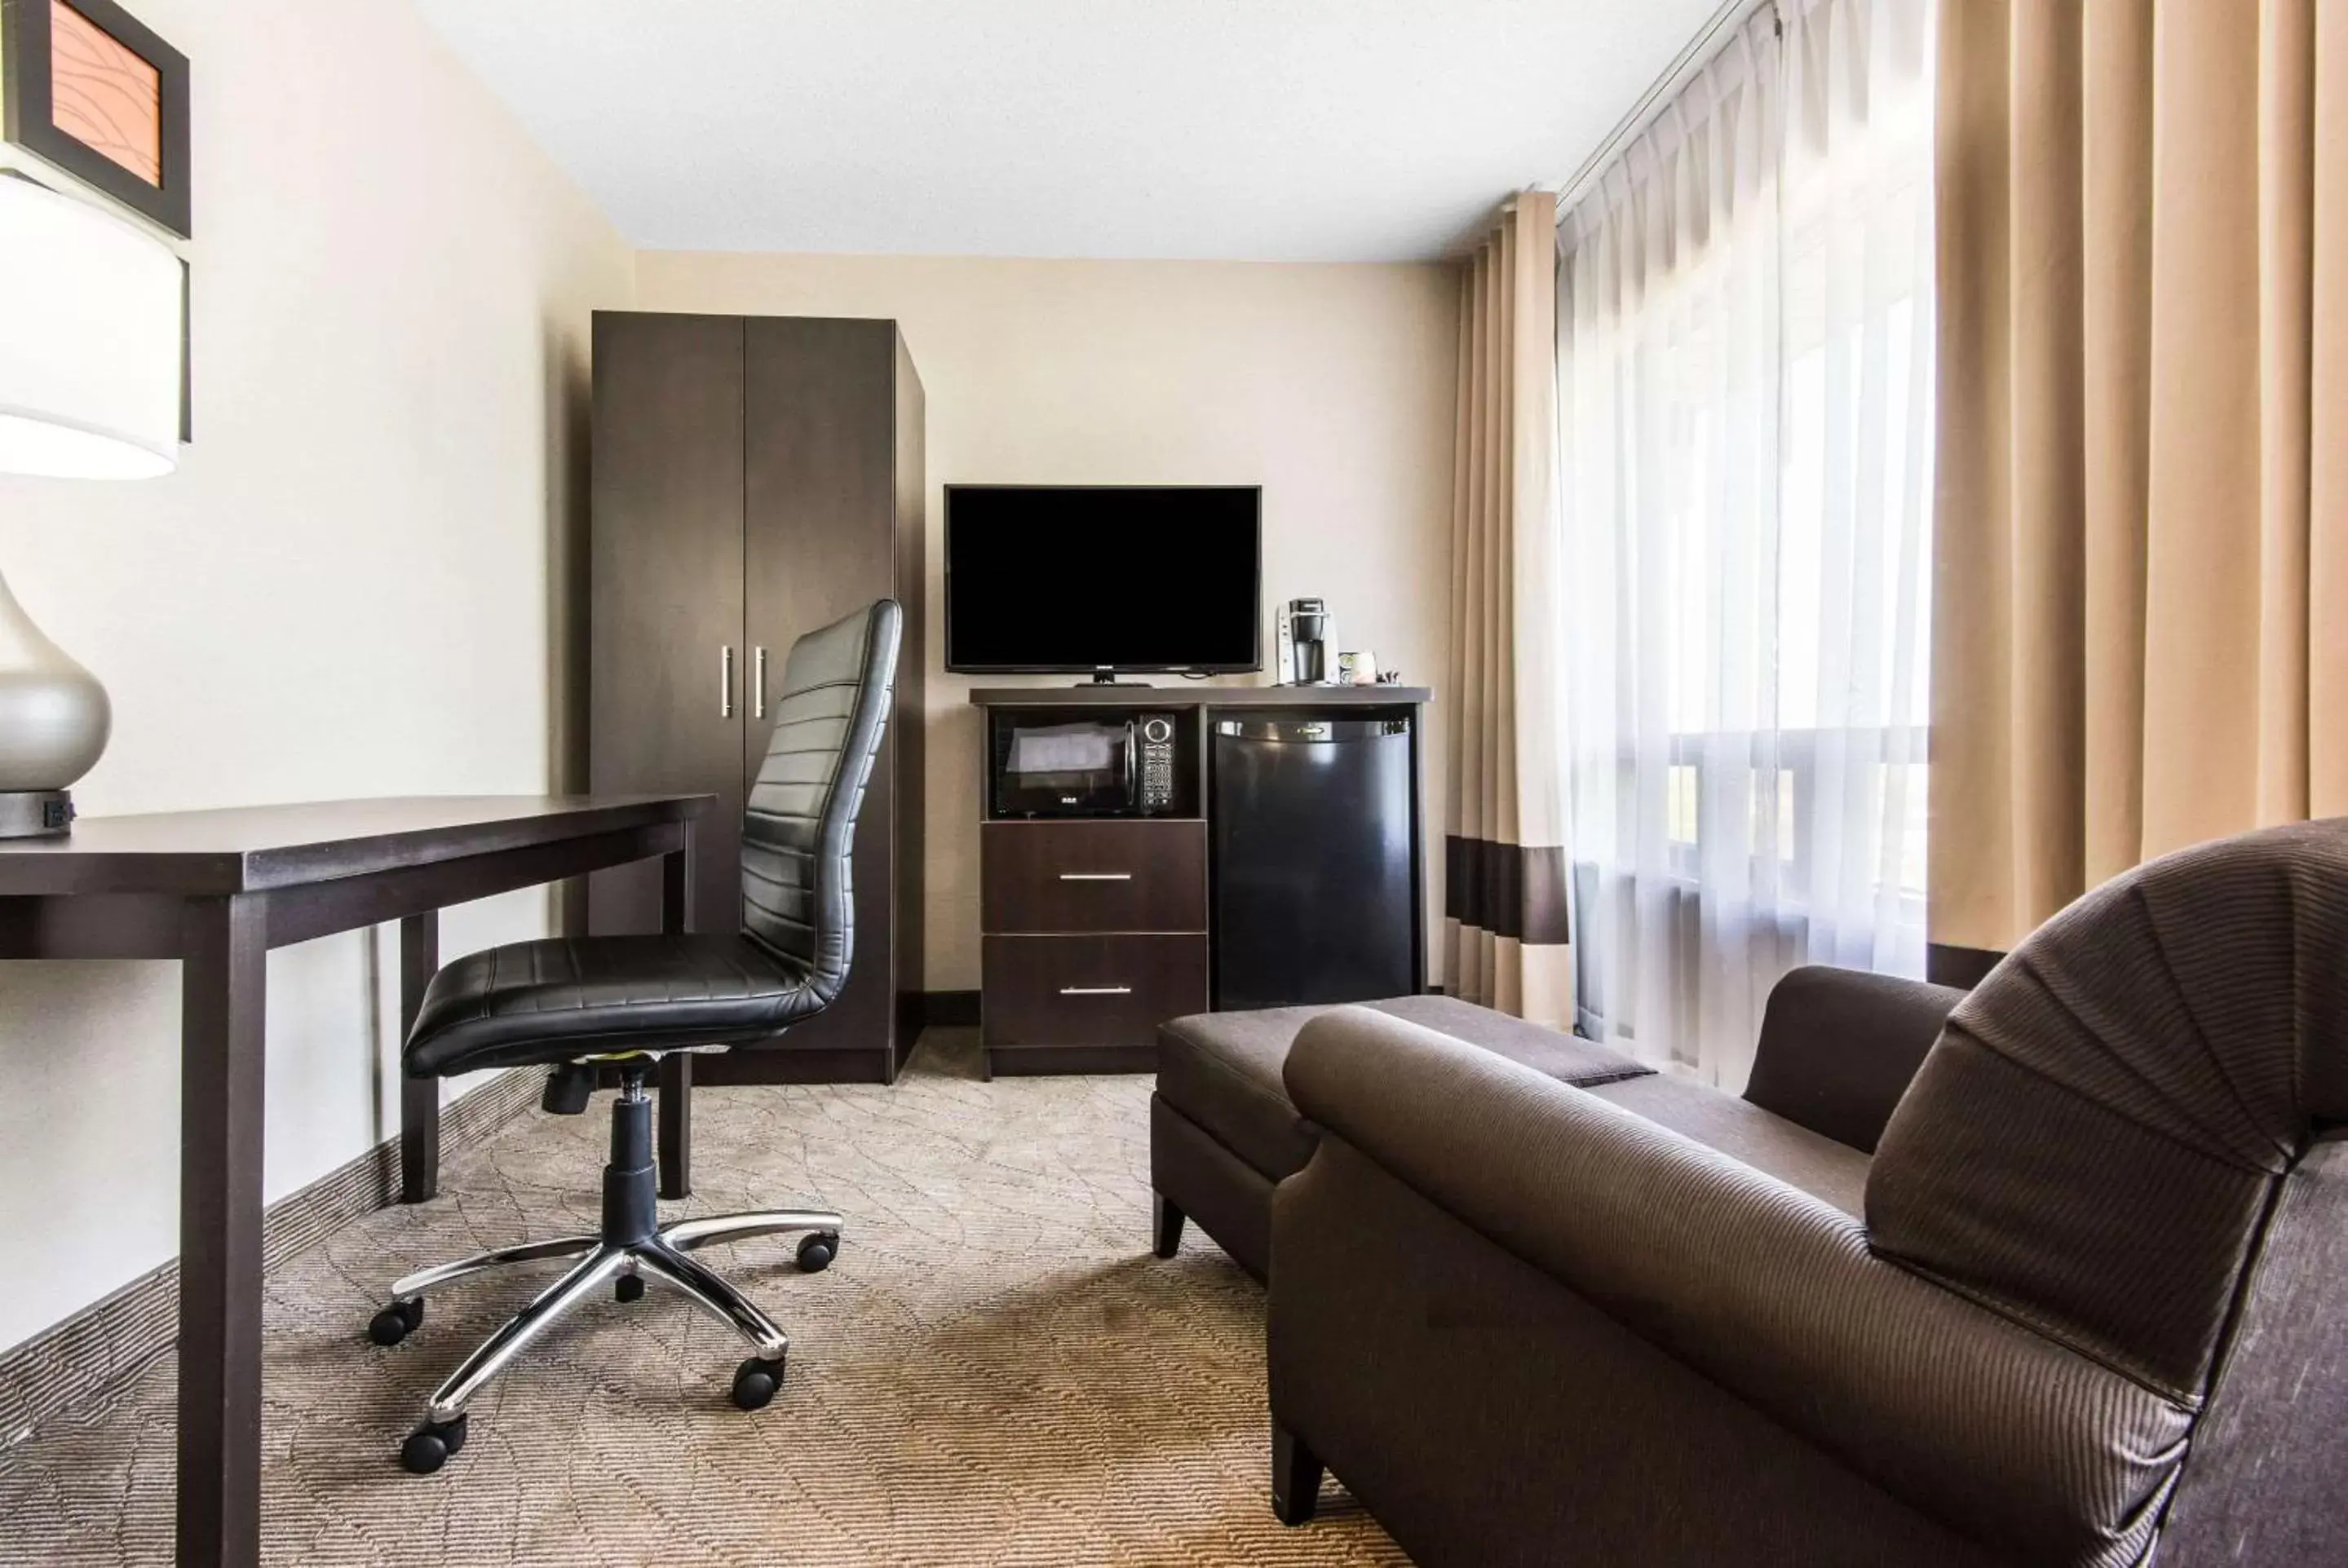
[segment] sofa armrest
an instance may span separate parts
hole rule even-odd
[[[1338,1009],[1306,1026],[1286,1063],[1286,1086],[1301,1112],[1424,1198],[1891,1493],[2030,1562],[2126,1563],[2152,1530],[2192,1423],[2186,1409],[2092,1360],[1872,1254],[1860,1224],[1811,1196],[1598,1098],[1441,1035],[1365,1009]]]
[[[1873,1153],[1890,1117],[1964,991],[1916,980],[1821,966],[1792,969],[1775,985],[1767,1000],[1754,1065],[1745,1097],[1750,1102],[1848,1146]]]

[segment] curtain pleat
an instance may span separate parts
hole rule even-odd
[[[1463,272],[1452,547],[1451,614],[1453,732],[1446,861],[1446,981],[1452,993],[1537,1020],[1564,1027],[1573,1019],[1557,734],[1559,707],[1556,609],[1562,601],[1551,500],[1554,466],[1553,316],[1554,198],[1536,191],[1518,198]]]
[[[1931,929],[1935,944],[2002,951],[2089,886],[2166,850],[2266,824],[2348,811],[2344,549],[2342,293],[2348,289],[2348,20],[2331,0],[1971,0],[1943,6],[1938,140],[1941,311]]]

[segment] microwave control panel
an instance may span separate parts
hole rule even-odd
[[[1176,734],[1177,720],[1172,714],[1145,713],[1135,720],[1134,730],[1138,753],[1138,813],[1144,815],[1170,814],[1175,804]]]

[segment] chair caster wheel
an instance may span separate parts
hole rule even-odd
[[[632,1303],[642,1300],[645,1293],[644,1282],[640,1276],[628,1275],[620,1276],[614,1283],[613,1298],[620,1303]]]
[[[430,1474],[440,1469],[449,1458],[461,1451],[467,1439],[468,1415],[460,1414],[452,1423],[436,1423],[427,1419],[404,1441],[399,1453],[399,1462],[406,1471],[417,1475]]]
[[[424,1301],[420,1297],[406,1302],[396,1302],[380,1310],[370,1319],[366,1331],[368,1339],[379,1347],[390,1347],[398,1344],[419,1326],[424,1317]]]
[[[745,1410],[758,1410],[769,1404],[781,1386],[786,1362],[780,1358],[769,1360],[753,1357],[745,1359],[737,1368],[733,1382],[731,1399],[736,1407]]]
[[[836,1256],[839,1246],[839,1235],[836,1233],[819,1233],[807,1235],[799,1242],[797,1251],[798,1265],[802,1273],[821,1272],[829,1266]]]

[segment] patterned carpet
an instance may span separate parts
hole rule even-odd
[[[434,1382],[551,1275],[495,1278],[434,1297],[423,1328],[390,1351],[366,1344],[361,1328],[387,1281],[411,1267],[520,1238],[594,1229],[608,1111],[604,1098],[583,1118],[526,1117],[448,1166],[438,1202],[374,1214],[291,1261],[268,1282],[264,1557],[271,1565],[569,1564],[1403,1564],[1406,1559],[1333,1482],[1315,1525],[1286,1532],[1270,1517],[1260,1290],[1196,1233],[1174,1263],[1148,1255],[1146,1076],[978,1081],[972,1034],[934,1030],[900,1085],[707,1090],[695,1096],[696,1196],[667,1214],[821,1203],[849,1217],[841,1257],[828,1274],[798,1276],[784,1237],[709,1248],[703,1256],[753,1291],[793,1336],[788,1386],[763,1412],[735,1411],[725,1396],[743,1348],[728,1330],[656,1285],[640,1305],[604,1304],[547,1338],[473,1407],[469,1446],[437,1477],[408,1477],[392,1459]],[[0,1564],[110,1565],[170,1562],[174,1367],[167,1357],[109,1403],[46,1428],[0,1460]]]

